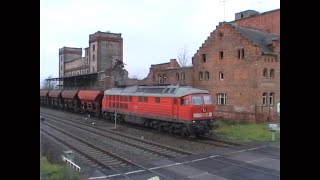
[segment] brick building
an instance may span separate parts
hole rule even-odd
[[[243,120],[256,120],[273,119],[277,118],[276,108],[276,104],[280,102],[280,35],[267,32],[255,29],[236,26],[229,23],[220,23],[193,57],[194,79],[194,86],[200,88],[205,89],[210,91],[217,106],[216,115],[232,119]]]
[[[272,33],[280,34],[280,9],[275,9],[277,10],[274,10],[262,13],[256,12],[258,11],[249,10],[241,12],[235,14],[235,21],[231,22],[229,22],[237,26],[253,28],[263,30]]]
[[[54,78],[52,79],[60,81],[60,85],[65,89],[81,88],[84,89],[104,89],[104,78],[106,77],[105,70],[108,69],[113,69],[117,61],[123,61],[123,40],[120,34],[113,33],[107,32],[102,32],[98,31],[98,32],[89,35],[89,47],[84,48],[85,52],[84,57],[82,57],[82,48],[64,47],[59,49],[59,78]]]
[[[187,84],[199,88],[205,89],[210,91],[216,106],[216,116],[221,116],[225,118],[230,119],[249,121],[258,121],[270,119],[277,119],[276,105],[280,102],[280,9],[259,14],[258,12],[251,10],[236,13],[235,17],[235,21],[220,23],[205,41],[192,58],[193,67],[181,67],[171,59],[169,63],[151,65],[150,71],[147,77],[139,83],[151,84],[162,83],[178,83]],[[181,82],[182,72],[185,82]]]
[[[148,76],[143,80],[139,81],[139,84],[151,85],[158,84],[170,84],[174,83],[185,84],[192,86],[193,84],[193,76],[192,78],[193,71],[193,67],[181,67],[176,60],[177,59],[171,59],[170,62],[161,64],[151,65]]]
[[[128,73],[123,67],[123,43],[121,35],[107,32],[97,32],[89,36],[89,47],[85,48],[85,54],[82,58],[82,49],[66,47],[59,49],[59,78],[52,78],[61,81],[64,89],[72,88],[93,89],[97,88],[102,90],[113,87],[116,84],[125,84],[129,85],[142,84],[146,85],[159,84],[185,84],[210,91],[216,106],[216,110],[215,115],[230,119],[249,121],[259,121],[278,118],[276,110],[277,103],[280,103],[280,9],[262,13],[252,10],[243,11],[235,14],[235,20],[231,22],[222,22],[210,34],[210,35],[199,48],[192,58],[192,67],[181,67],[174,58],[169,61],[171,62],[152,65],[146,78],[142,80],[128,78]]]

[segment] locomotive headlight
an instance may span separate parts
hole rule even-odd
[[[192,123],[195,123],[195,120],[193,120]]]

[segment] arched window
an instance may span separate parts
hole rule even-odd
[[[179,73],[176,73],[176,80],[179,81]]]
[[[263,77],[267,78],[268,76],[268,69],[264,68],[263,71]]]
[[[181,78],[182,82],[185,82],[185,73],[183,71],[181,74]]]
[[[274,69],[270,69],[270,78],[274,78]]]
[[[163,83],[166,83],[167,78],[165,74],[163,76]]]
[[[262,96],[262,105],[265,106],[267,105],[267,94],[265,91]]]
[[[161,84],[162,82],[162,76],[160,74],[158,77],[158,83]]]
[[[203,72],[200,71],[199,74],[199,80],[203,80]]]

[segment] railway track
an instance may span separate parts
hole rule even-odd
[[[194,154],[191,152],[176,148],[157,143],[142,139],[130,136],[122,133],[107,129],[105,129],[98,127],[85,123],[74,120],[67,120],[55,115],[41,115],[43,116],[54,120],[64,124],[64,125],[68,125],[71,127],[75,127],[84,131],[97,135],[97,138],[112,140],[118,143],[118,142],[122,143],[128,150],[131,147],[143,150],[146,155],[151,153],[162,157],[168,158],[172,158],[190,155]]]
[[[168,132],[157,131],[159,130],[145,128],[135,124],[126,123],[124,124],[123,123],[118,125],[119,126],[121,126],[146,131],[163,135],[180,139],[185,140],[187,140],[191,142],[195,142],[203,144],[221,147],[227,147],[240,146],[243,144],[232,142],[226,141],[218,139],[211,137],[206,137],[202,136],[197,139],[198,138],[187,137],[183,137],[179,135],[167,133]],[[99,121],[103,121],[111,124],[111,123],[100,118],[96,118],[94,117],[91,119]],[[78,115],[78,114],[71,112],[66,112],[68,113]],[[65,112],[67,111],[64,111],[59,110],[57,111]]]
[[[203,144],[216,146],[221,147],[229,147],[236,146],[240,146],[243,144],[232,142],[226,141],[210,137],[201,136],[197,138],[187,137],[183,137],[179,135],[174,134],[170,134],[166,132],[158,131],[153,129],[149,129],[133,124],[120,124],[123,126],[132,128],[145,131],[149,131],[150,132],[168,136],[184,140],[187,140],[191,142],[195,142]]]
[[[98,146],[93,143],[72,134],[47,122],[42,122],[43,126],[41,128],[41,133],[50,137],[62,144],[68,147],[79,154],[88,159],[93,163],[98,165],[100,168],[98,169],[110,169],[114,172],[120,175],[129,179],[134,179],[127,174],[129,173],[121,172],[118,167],[131,166],[140,168],[136,171],[144,172],[148,172],[164,179],[171,179],[159,173],[147,168],[124,157],[116,154]]]

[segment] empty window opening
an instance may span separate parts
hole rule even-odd
[[[176,80],[179,81],[179,73],[176,73]]]
[[[263,73],[263,77],[267,78],[268,76],[268,69],[264,68]]]
[[[274,69],[270,69],[270,78],[274,78]]]
[[[219,32],[219,37],[222,38],[224,36],[223,32]]]
[[[219,51],[219,59],[221,59],[222,60],[224,55],[223,51]]]
[[[203,80],[203,72],[199,72],[199,80]]]
[[[224,79],[224,75],[222,71],[220,71],[219,74],[219,80],[223,80]]]
[[[241,50],[241,58],[244,59],[244,54],[245,56],[244,52],[245,54],[243,47]]]
[[[206,62],[206,54],[202,54],[202,62]]]
[[[209,72],[207,71],[205,71],[205,80],[209,80]]]

